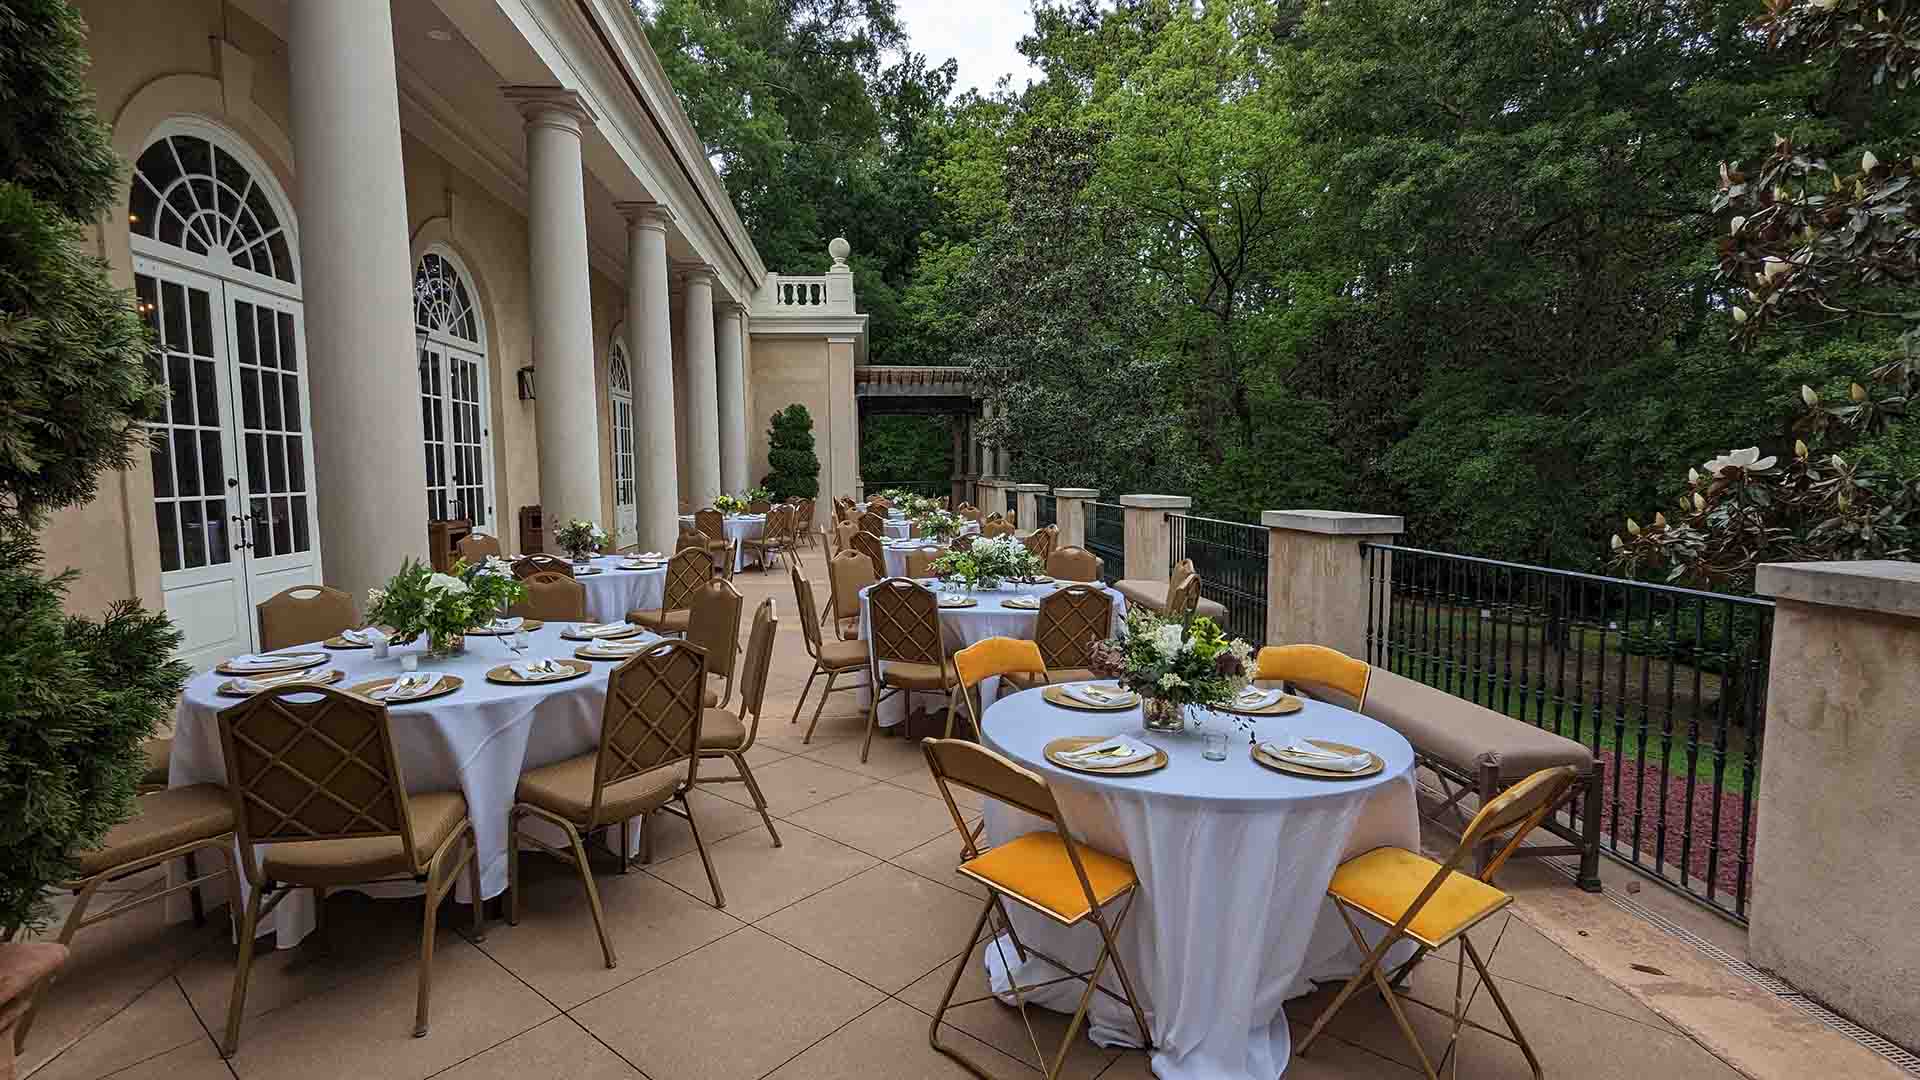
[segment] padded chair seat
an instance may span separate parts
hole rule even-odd
[[[162,790],[138,798],[135,816],[111,829],[100,849],[78,853],[79,877],[90,877],[185,844],[218,836],[234,829],[232,799],[226,786],[216,784],[201,784]]]
[[[938,691],[957,684],[959,680],[958,672],[951,659],[947,658],[939,665],[905,662],[886,662],[881,665],[881,680],[887,687],[904,689]]]
[[[1584,776],[1594,763],[1590,749],[1579,742],[1490,710],[1424,684],[1376,667],[1369,683],[1364,713],[1394,729],[1409,741],[1420,754],[1468,774],[1477,774],[1482,764],[1496,765],[1503,780],[1517,780],[1544,768],[1571,765]]]
[[[850,616],[840,620],[836,624],[841,637],[846,640],[862,640],[858,637],[859,629],[859,621],[858,616]]]
[[[700,747],[705,750],[727,750],[736,749],[746,740],[746,728],[740,717],[729,711],[708,707],[703,712]]]
[[[1050,678],[1037,673],[1018,672],[1003,676],[1003,681],[1011,684],[1019,690],[1027,690],[1046,685],[1072,682],[1093,681],[1100,678],[1088,668],[1050,670]]]
[[[821,642],[819,664],[830,671],[842,671],[865,667],[868,659],[868,642],[855,639],[845,641],[833,640]]]
[[[391,836],[273,844],[261,853],[261,870],[266,877],[296,886],[328,886],[361,883],[384,878],[415,875],[417,866],[425,866],[435,851],[467,820],[467,805],[460,791],[411,794],[408,799],[417,850],[410,856],[399,837]]]
[[[1001,891],[1019,897],[1064,923],[1073,924],[1090,914],[1085,894],[1059,833],[1050,831],[1032,832],[990,849],[976,858],[959,864],[959,872]],[[1075,847],[1098,902],[1104,906],[1138,880],[1129,862],[1080,844]]]
[[[522,775],[516,793],[517,799],[559,815],[585,827],[592,807],[597,750],[529,771]],[[603,795],[600,825],[626,819],[655,809],[669,801],[687,776],[684,764],[676,763],[658,767],[608,786]]]
[[[1349,860],[1337,869],[1327,891],[1390,926],[1395,925],[1440,870],[1440,865],[1422,856],[1399,848],[1382,846]],[[1428,947],[1438,947],[1510,902],[1508,894],[1473,877],[1453,871],[1407,927],[1408,934]]]
[[[663,634],[676,633],[685,634],[690,622],[690,609],[663,610],[655,609],[638,609],[628,612],[626,618],[628,622]]]
[[[1160,613],[1165,614],[1169,584],[1166,580],[1122,579],[1114,582],[1113,587],[1125,597],[1130,604],[1140,604]],[[1209,617],[1217,622],[1225,618],[1226,612],[1224,605],[1203,596],[1199,598],[1196,607],[1197,614]]]

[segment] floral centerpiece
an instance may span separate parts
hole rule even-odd
[[[744,498],[750,503],[757,501],[769,501],[773,498],[770,489],[764,486],[757,486],[750,489],[745,493]]]
[[[573,518],[555,532],[555,542],[577,562],[584,561],[589,553],[601,550],[611,541],[608,533],[593,522],[583,519]]]
[[[1019,541],[1010,535],[977,541],[966,548],[947,552],[934,561],[930,569],[939,578],[958,580],[971,590],[994,589],[1005,579],[1030,578],[1041,575],[1043,566],[1040,560]]]
[[[965,520],[950,512],[936,508],[929,508],[910,516],[916,533],[944,542],[948,542],[961,531]]]
[[[714,498],[712,504],[715,509],[726,515],[734,515],[746,512],[750,505],[748,498],[721,494]]]
[[[1184,709],[1190,705],[1211,709],[1228,706],[1249,681],[1251,648],[1243,639],[1229,639],[1209,617],[1196,616],[1185,622],[1163,616],[1142,607],[1130,609],[1119,637],[1095,643],[1090,666],[1099,675],[1117,679],[1122,686],[1141,695],[1145,703],[1145,725],[1150,731],[1179,732],[1185,728]]]
[[[367,616],[371,623],[392,629],[395,640],[403,644],[428,634],[432,656],[447,656],[461,650],[466,632],[487,623],[503,610],[526,597],[525,586],[514,577],[509,563],[497,556],[489,556],[484,562],[473,564],[457,559],[446,573],[434,571],[424,563],[409,559],[383,587],[369,589]]]

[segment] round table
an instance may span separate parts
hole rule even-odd
[[[926,549],[944,550],[944,546],[937,541],[931,540],[924,540],[909,543],[883,544],[883,553],[888,577],[908,576],[906,563],[907,557],[910,552]]]
[[[371,649],[341,650],[301,647],[331,653],[327,667],[345,672],[336,689],[401,672],[402,655],[418,656],[419,670],[458,675],[464,685],[452,694],[422,702],[389,706],[402,779],[410,792],[460,790],[466,797],[480,853],[481,890],[489,898],[506,889],[508,816],[521,773],[597,748],[608,678],[617,661],[595,661],[588,676],[541,685],[502,685],[485,680],[488,669],[517,659],[501,637],[468,636],[464,652],[445,661],[425,658],[426,641],[391,647],[388,659],[375,659]],[[216,714],[243,699],[218,694],[217,686],[231,677],[207,671],[190,680],[176,708],[174,741],[169,766],[169,786],[227,781]],[[278,947],[292,947],[313,928],[312,893],[298,889],[261,925],[261,932],[278,931]],[[525,659],[570,658],[581,643],[560,638],[561,623],[550,623],[531,633]],[[406,883],[352,888],[373,895],[418,895],[420,886]],[[459,897],[469,901],[463,876]],[[637,841],[638,829],[629,829],[629,841]],[[542,838],[564,844],[557,834]],[[183,903],[176,917],[186,917]]]
[[[766,514],[737,514],[726,516],[723,521],[724,539],[735,542],[738,547],[735,557],[735,572],[744,568],[745,545],[738,543],[747,539],[757,539],[765,534]],[[691,515],[680,515],[679,522],[684,530],[696,529],[695,517]]]
[[[1096,848],[1130,859],[1143,886],[1119,938],[1120,950],[1154,1031],[1153,1073],[1164,1080],[1234,1077],[1270,1079],[1284,1073],[1291,1053],[1283,1001],[1311,991],[1313,982],[1350,976],[1363,959],[1324,891],[1340,861],[1385,844],[1420,849],[1412,748],[1402,736],[1376,721],[1330,704],[1310,700],[1298,714],[1254,720],[1254,738],[1324,737],[1372,750],[1386,761],[1382,773],[1359,780],[1313,780],[1274,772],[1250,760],[1251,737],[1229,717],[1188,710],[1207,730],[1229,732],[1228,760],[1206,762],[1196,733],[1172,736],[1143,732],[1141,710],[1097,714],[1051,705],[1035,690],[1012,695],[990,706],[984,718],[984,743],[1048,779],[1071,831]],[[1122,733],[1139,736],[1169,753],[1167,768],[1135,776],[1099,776],[1062,769],[1044,760],[1043,747],[1055,737]],[[1090,923],[1068,929],[1015,905],[1013,917],[1022,939],[1082,971],[1092,967],[1101,938]],[[1099,1045],[1140,1045],[1130,1010],[1105,995],[1095,995],[1087,1033]],[[1038,819],[989,798],[985,814],[987,843],[998,844],[1045,825]],[[1010,1003],[1006,968],[1019,963],[1009,942],[987,945],[985,959],[994,990]],[[1071,1014],[1084,984],[1066,981],[1029,994],[1028,999]],[[1036,956],[1017,972],[1023,986],[1060,975]],[[1412,953],[1403,943],[1390,958],[1397,962]]]
[[[586,590],[586,609],[589,619],[598,622],[623,621],[630,611],[659,609],[663,605],[666,574],[664,561],[652,569],[636,570],[622,568],[632,557],[603,555],[592,558],[591,565],[600,572],[583,576],[576,574],[576,579]]]
[[[896,518],[887,520],[884,524],[886,537],[892,539],[905,539],[911,536],[912,523],[906,519]]]
[[[986,638],[998,636],[1031,640],[1036,635],[1038,610],[1005,607],[1001,601],[1022,595],[1046,596],[1062,587],[1075,584],[1093,584],[1105,591],[1113,602],[1113,621],[1109,633],[1117,635],[1124,621],[1127,600],[1116,589],[1098,583],[1054,582],[1040,585],[1003,583],[997,589],[966,592],[978,601],[973,607],[939,609],[944,645],[949,655]],[[902,692],[888,697],[880,706],[878,721],[881,727],[891,727],[904,721],[908,713],[908,699],[922,694],[916,691],[912,695]],[[860,595],[861,640],[872,641],[866,589]],[[982,682],[980,701],[994,702],[1001,680],[994,678]],[[935,692],[925,692],[939,701],[938,709],[946,709],[946,696]],[[941,587],[934,579],[918,579],[938,592]]]

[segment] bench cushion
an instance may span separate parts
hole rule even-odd
[[[1114,588],[1122,594],[1130,604],[1141,604],[1159,613],[1165,614],[1169,582],[1143,579],[1122,579],[1114,582]],[[1198,601],[1195,612],[1219,622],[1225,618],[1226,612],[1224,605],[1203,596]]]
[[[1418,753],[1466,774],[1477,774],[1483,764],[1495,764],[1503,781],[1516,780],[1544,768],[1571,764],[1584,775],[1592,766],[1592,751],[1578,742],[1493,711],[1424,684],[1376,667],[1368,688],[1364,713],[1397,731],[1411,742]]]

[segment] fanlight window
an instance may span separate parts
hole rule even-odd
[[[266,191],[256,183],[250,171],[226,151],[197,135],[181,134],[161,138],[144,151],[136,165],[129,205],[129,223],[132,234],[204,256],[223,251],[235,266],[289,283],[297,282],[290,241]]]
[[[447,260],[438,254],[428,253],[421,258],[415,282],[416,325],[463,340],[478,343],[479,339],[473,306],[467,289],[458,270]]]
[[[624,348],[619,342],[614,342],[610,349],[609,366],[609,381],[612,390],[624,393],[631,393],[630,374]]]

